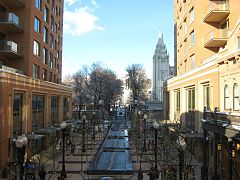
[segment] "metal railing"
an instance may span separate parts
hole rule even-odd
[[[214,29],[210,31],[205,37],[205,43],[209,42],[210,40],[217,39],[226,39],[227,37],[227,29]]]
[[[18,46],[18,44],[12,41],[4,40],[0,40],[0,52],[5,52],[3,51],[8,52],[12,52],[20,55],[22,54]]]
[[[10,23],[14,24],[19,28],[23,30],[23,23],[17,15],[13,13],[0,13],[0,23]]]
[[[227,2],[228,1],[210,1],[210,3],[208,7],[206,8],[205,13],[206,14],[208,14],[212,12],[213,11],[225,11],[229,10],[229,6]]]

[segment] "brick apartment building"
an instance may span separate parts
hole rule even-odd
[[[33,156],[37,151],[41,150],[49,140],[47,139],[50,127],[57,126],[60,122],[71,118],[71,104],[72,92],[71,88],[61,84],[62,62],[62,47],[63,25],[63,0],[0,0],[0,169],[3,170],[7,163],[16,160],[13,139],[20,135],[25,134],[28,138],[28,143],[25,157]],[[34,134],[43,134],[42,138],[35,138]]]

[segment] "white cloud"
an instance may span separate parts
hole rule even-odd
[[[70,6],[76,3],[78,1],[76,0],[66,0],[65,3],[69,6]]]
[[[96,1],[97,0],[92,0],[91,3],[95,8],[98,8],[99,7]]]
[[[88,6],[81,6],[72,11],[70,8],[66,8],[64,14],[64,33],[68,33],[74,36],[77,36],[85,34],[95,30],[104,30],[104,28],[103,27],[98,25],[97,22],[99,19],[99,17],[98,17],[93,14],[95,10],[98,6],[95,0],[91,0],[91,4],[95,7],[91,8]],[[67,0],[70,2],[68,3],[73,3],[77,1],[75,0]]]

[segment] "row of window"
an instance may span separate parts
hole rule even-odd
[[[53,16],[51,16],[51,29],[53,33],[54,31],[57,35],[58,31],[62,30],[61,29],[61,23],[59,21],[57,22],[56,23]],[[38,33],[40,34],[41,32],[41,22],[39,18],[35,16],[34,21],[34,30]],[[47,34],[48,33],[44,33],[42,34],[46,36]],[[45,25],[44,28],[45,29],[47,29]],[[47,30],[46,32],[48,32]]]
[[[50,32],[50,48],[51,48],[56,50],[57,46],[57,45],[61,44],[61,39],[60,35],[58,35],[56,40],[54,40],[54,38],[52,34]],[[38,17],[35,17],[34,22],[34,28],[35,32],[36,32],[40,34],[41,32],[41,22]],[[49,40],[48,33],[48,29],[45,25],[43,28],[43,42],[46,44],[48,44],[48,38]],[[52,31],[55,31],[57,35],[57,30],[61,31],[60,30],[60,22],[54,24],[54,20],[53,20]]]
[[[55,8],[55,0],[52,0],[52,13],[56,15],[57,16],[61,16],[61,10],[62,12],[61,8],[56,6]],[[40,12],[42,8],[41,5],[41,1],[43,0],[35,0],[35,6]],[[44,19],[47,23],[48,16],[48,13],[49,11],[47,7],[45,5],[44,10]]]
[[[49,71],[49,77],[48,74],[47,69],[44,69],[43,67],[42,72],[42,79],[45,81],[53,82],[55,83],[59,83],[59,79],[57,78],[56,74],[53,74],[53,72]],[[35,79],[39,79],[40,77],[40,67],[38,65],[34,64],[33,65],[33,78]]]
[[[190,88],[186,89],[186,95],[187,111],[190,111],[195,110],[195,87]],[[210,111],[210,88],[209,84],[204,84],[203,87],[203,107],[206,107],[208,111],[209,109]],[[175,98],[175,109],[176,111],[180,111],[181,104],[180,97],[180,90],[176,90],[174,94]]]
[[[44,47],[43,46],[42,53],[42,60],[43,64],[50,64],[49,65],[52,70],[53,66],[54,63],[54,67],[57,68],[57,59],[61,58],[60,57],[60,52],[58,49],[56,57],[54,57],[53,53],[49,52],[49,57],[48,54],[48,49]],[[33,54],[39,57],[40,57],[40,43],[38,41],[34,40],[33,49]],[[49,63],[48,62],[49,59]]]
[[[225,110],[229,110],[231,108],[231,106],[234,111],[238,111],[239,109],[239,87],[237,83],[234,83],[232,90],[232,97],[230,97],[230,90],[229,85],[225,85],[224,88],[224,108]],[[190,89],[186,89],[187,101],[187,110],[194,110],[195,108],[195,88],[188,88]],[[206,107],[207,110],[210,110],[210,100],[211,96],[210,93],[210,88],[209,84],[205,84],[207,85],[203,85],[203,107]],[[176,111],[180,111],[180,90],[176,91],[175,92],[175,109]],[[231,101],[232,102],[232,106],[231,105]],[[232,98],[232,101],[231,100],[230,98]]]
[[[34,131],[44,127],[44,109],[46,104],[45,100],[46,96],[33,94],[32,97],[32,131]],[[22,130],[23,100],[23,94],[19,93],[15,93],[14,95],[13,104],[13,136],[16,137],[22,134]],[[57,123],[58,119],[58,114],[59,100],[58,96],[51,96],[51,124],[53,124]],[[68,99],[67,97],[63,97],[63,112],[64,112],[63,116],[63,120],[67,120],[67,116],[69,109]]]

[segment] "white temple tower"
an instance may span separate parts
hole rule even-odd
[[[152,92],[151,96],[152,96],[151,100],[158,101],[163,101],[163,82],[173,76],[174,76],[174,68],[170,67],[169,62],[169,57],[166,46],[165,45],[163,39],[163,35],[160,31],[159,33],[158,41],[157,43],[155,51],[153,57],[153,67]]]

